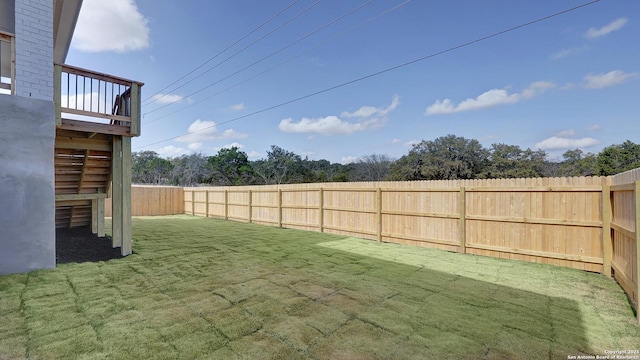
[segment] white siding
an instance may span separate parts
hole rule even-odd
[[[53,101],[53,0],[15,0],[15,38],[16,60],[16,95],[20,96]]]

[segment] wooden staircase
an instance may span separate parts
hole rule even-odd
[[[57,129],[54,158],[55,168],[55,193],[58,199],[56,203],[56,227],[74,227],[91,225],[92,217],[92,199],[88,196],[81,200],[68,195],[75,195],[108,194],[112,172],[112,135],[104,134],[94,134],[76,131]]]

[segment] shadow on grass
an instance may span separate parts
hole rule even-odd
[[[91,228],[87,226],[83,227],[70,228],[62,228],[56,229],[56,264],[106,261],[114,259],[122,258],[120,248],[113,248],[111,237],[107,236],[101,238],[91,232]]]

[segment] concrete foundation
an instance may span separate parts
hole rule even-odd
[[[54,105],[52,101],[40,100],[16,96],[0,95],[0,123],[2,127],[0,131],[0,274],[23,272],[39,269],[55,267],[56,262],[55,251],[55,201],[54,164],[53,160],[55,136]]]

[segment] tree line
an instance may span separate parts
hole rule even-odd
[[[412,147],[408,153],[398,159],[382,154],[367,155],[350,164],[332,163],[326,160],[311,160],[272,144],[266,158],[249,161],[247,154],[236,147],[222,149],[212,156],[195,153],[167,159],[161,157],[154,151],[133,152],[132,157],[132,182],[138,184],[193,186],[202,184],[220,186],[362,181],[452,180],[457,179],[515,178],[611,175],[640,167],[640,145],[627,140],[623,143],[609,146],[597,154],[586,153],[579,149],[565,151],[561,161],[549,161],[546,151],[540,150],[523,149],[516,145],[497,143],[485,149],[478,140],[449,135],[428,141],[424,140]]]

